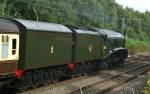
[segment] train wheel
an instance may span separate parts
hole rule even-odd
[[[31,87],[32,87],[33,83],[32,82],[32,78],[28,76],[24,76],[20,79],[17,79],[13,84],[13,85],[16,89],[18,92],[22,92],[25,91]]]
[[[49,85],[51,82],[51,76],[48,71],[48,69],[46,69],[44,73],[45,74],[44,77],[44,83],[45,81],[44,85]]]
[[[124,60],[120,59],[119,61],[119,65],[121,68],[124,64]]]
[[[104,62],[102,63],[101,64],[100,69],[105,70],[103,69],[108,69],[108,62]]]

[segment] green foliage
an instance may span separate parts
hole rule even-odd
[[[0,12],[2,13],[5,13],[9,15],[2,15],[1,13],[1,16],[8,16],[18,18],[28,19],[35,20],[52,22],[65,24],[69,24],[78,26],[93,27],[98,27],[112,29],[117,30],[118,28],[118,22],[117,5],[114,0],[2,0],[0,3],[2,5],[0,5],[2,8],[5,1],[6,7],[4,11]]]
[[[137,40],[130,38],[127,37],[126,39],[127,43],[126,41],[126,47],[128,48],[129,52],[129,54],[134,54],[140,52],[150,51],[149,47],[150,49],[150,41],[145,40],[141,41],[142,40]]]
[[[121,19],[123,16],[126,20],[125,19],[126,25],[125,30],[126,30],[130,37],[136,37],[129,34],[132,32],[137,33],[137,32],[142,31],[149,33],[150,27],[150,14],[149,12],[143,13],[141,13],[129,8],[124,9],[113,0],[1,0],[0,3],[0,15],[6,17],[10,17],[27,19],[34,20],[45,21],[57,23],[67,24],[79,26],[91,27],[95,27],[111,29],[118,31],[120,31],[121,27]]]

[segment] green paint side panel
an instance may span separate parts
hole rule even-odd
[[[40,67],[56,65],[70,63],[71,61],[71,54],[72,48],[71,50],[72,44],[72,35],[68,33],[58,33],[46,32],[48,33],[42,32],[35,32],[29,31],[31,32],[27,32],[27,40],[26,55],[26,59],[25,66],[26,64],[26,69],[34,68],[38,68]]]
[[[103,48],[103,58],[105,58],[109,53],[110,49],[109,42],[108,38],[104,40],[103,44],[106,48],[105,50],[103,46],[102,50]]]
[[[98,35],[81,34],[78,34],[77,37],[77,46],[76,61],[78,62],[83,61],[94,60],[101,59],[102,57],[102,41],[100,36]],[[91,51],[89,50],[92,49]]]

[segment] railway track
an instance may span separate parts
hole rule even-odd
[[[109,91],[130,81],[147,72],[150,68],[150,55],[139,55],[137,56],[133,56],[128,58],[125,62],[126,62],[124,66],[125,67],[119,68],[115,68],[108,70],[101,71],[96,75],[92,76],[88,76],[88,75],[74,79],[62,82],[52,85],[50,85],[42,87],[27,91],[19,94],[103,94],[108,91]]]
[[[121,85],[135,78],[149,70],[149,66],[150,64],[144,64],[139,66],[138,66],[132,69],[127,71],[114,76],[102,81],[101,81],[98,83],[85,87],[82,88],[82,92],[84,92],[86,94],[103,94],[107,92],[108,91],[112,90],[113,88],[117,88],[116,87]],[[69,93],[67,94],[71,94],[73,93]],[[74,91],[73,92],[74,94]]]

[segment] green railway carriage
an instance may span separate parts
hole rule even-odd
[[[22,20],[15,19],[15,20],[20,28],[20,32],[22,33],[20,36],[20,48],[23,48],[21,49],[20,50],[20,60],[18,64],[19,65],[18,68],[25,69],[30,69],[39,68],[56,65],[67,64],[71,62],[72,54],[72,31],[66,27],[62,25],[58,24],[49,23],[39,22],[32,21]]]
[[[102,49],[103,43],[102,39],[103,40],[98,32],[86,30],[79,29],[73,30],[76,32],[73,32],[69,29],[63,25],[46,23],[32,21],[13,19],[17,22],[20,29],[21,34],[20,35],[20,49],[20,58],[18,64],[18,68],[21,69],[25,70],[37,68],[41,68],[43,67],[60,65],[65,64],[88,61],[97,60],[103,59],[103,53]],[[77,36],[73,37],[73,33],[77,33],[75,35]],[[75,47],[72,46],[74,45]]]
[[[78,62],[89,61],[102,59],[102,43],[103,45],[102,40],[102,38],[101,38],[99,33],[97,32],[92,31],[88,30],[84,30],[78,29],[80,30],[75,29],[77,37],[76,36],[77,40],[76,38],[77,41],[76,44],[77,42],[76,46],[77,44],[76,49],[76,62]]]

